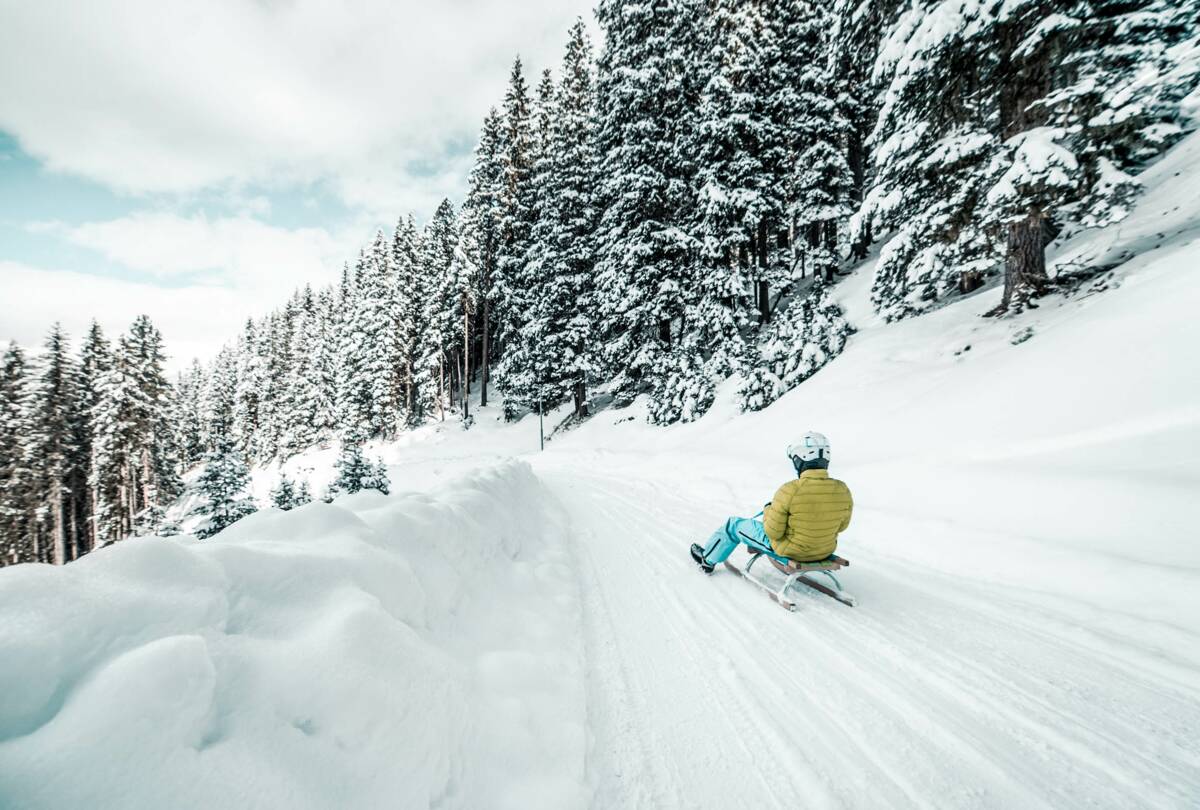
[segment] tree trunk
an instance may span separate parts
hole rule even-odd
[[[415,391],[413,383],[413,367],[410,359],[405,361],[405,385],[404,389],[405,393],[404,397],[406,405],[407,417],[409,424],[415,423]]]
[[[464,326],[463,369],[462,397],[463,417],[464,421],[469,418],[470,372],[470,343],[469,316],[467,308],[464,302]]]
[[[1019,45],[1028,36],[1023,26],[1015,18],[1000,26],[997,34],[999,61],[995,72],[1000,78],[998,97],[1002,137],[1006,141],[1045,124],[1048,116],[1047,105],[1034,104],[1050,91],[1050,49],[1041,48],[1036,58],[1015,58]],[[1008,224],[1004,295],[1000,305],[988,315],[1000,314],[1015,306],[1019,309],[1044,292],[1049,281],[1046,273],[1043,236],[1043,220],[1047,211],[1030,210],[1023,220]]]
[[[1029,304],[1031,300],[1043,294],[1049,282],[1046,272],[1041,216],[1031,212],[1025,219],[1008,224],[1005,284],[1002,302],[991,314],[999,314],[1015,307],[1019,309]]]
[[[98,543],[98,503],[99,499],[98,494],[98,486],[90,486],[91,511],[87,525],[88,541],[87,552],[96,548]]]
[[[51,562],[56,565],[63,565],[66,561],[66,551],[65,524],[63,518],[63,507],[61,486],[58,481],[53,481],[50,502],[50,507],[52,511],[52,557]]]
[[[588,417],[588,403],[586,389],[586,379],[583,371],[576,371],[579,376],[574,385],[574,397],[575,411],[577,418],[582,419]],[[585,341],[581,340],[576,344],[577,353],[577,357],[582,357],[585,350]]]
[[[445,421],[444,399],[445,381],[444,355],[439,354],[438,384],[437,393],[439,416],[440,421]]]
[[[80,514],[80,500],[78,494],[78,490],[75,490],[70,500],[68,530],[68,536],[70,540],[68,547],[68,560],[75,560],[82,556],[80,548],[79,518]]]
[[[142,500],[141,509],[149,508],[151,501],[152,475],[150,460],[150,453],[149,449],[143,449],[142,454],[142,466],[143,478],[141,490]]]
[[[767,234],[768,230],[765,217],[758,222],[756,243],[757,249],[758,277],[758,304],[760,325],[768,323],[770,319],[769,286],[768,273],[768,251]]]
[[[481,360],[481,407],[487,407],[488,388],[490,364],[489,357],[489,303],[486,296],[483,303],[482,320],[482,330],[481,335],[482,339]]]
[[[835,278],[837,271],[836,259],[837,253],[837,221],[831,219],[823,222],[823,247],[826,252],[827,263],[826,268],[826,281],[832,283]]]

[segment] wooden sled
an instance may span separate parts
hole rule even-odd
[[[824,594],[848,606],[854,606],[858,603],[853,596],[842,590],[840,582],[832,572],[849,566],[849,561],[836,555],[831,555],[823,560],[807,562],[789,560],[759,551],[751,551],[751,555],[743,570],[727,560],[723,565],[762,590],[779,605],[791,611],[796,611],[796,602],[789,598],[787,592],[792,585],[798,583]],[[785,576],[783,584],[776,589],[752,574],[753,567],[760,557],[766,557],[775,569]],[[832,581],[834,588],[810,578],[810,574],[820,574]]]

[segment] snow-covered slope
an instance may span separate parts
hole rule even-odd
[[[384,448],[396,495],[360,495],[287,513],[261,513],[206,543],[154,540],[123,543],[61,570],[23,566],[0,573],[0,807],[22,807],[864,807],[1194,807],[1200,799],[1200,493],[1200,306],[1200,141],[1193,135],[1145,176],[1149,192],[1124,224],[1070,238],[1052,254],[1060,266],[1113,265],[1096,286],[1009,320],[984,319],[997,289],[901,324],[881,325],[868,313],[869,266],[843,282],[838,294],[860,329],[843,356],[762,414],[735,415],[731,384],[714,411],[698,423],[657,430],[627,411],[603,413],[537,452],[536,419],[504,427],[485,409],[472,430],[433,425]],[[699,576],[685,550],[731,514],[754,514],[791,472],[782,447],[804,429],[822,429],[834,442],[834,472],[853,487],[858,512],[838,551],[853,561],[842,581],[860,600],[853,610],[808,592],[790,615],[731,575]],[[316,489],[332,461],[327,450],[289,462],[292,473],[311,467]],[[263,470],[255,484],[264,493],[275,471]]]

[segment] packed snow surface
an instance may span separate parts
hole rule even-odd
[[[869,267],[843,281],[837,293],[859,331],[843,356],[763,413],[735,415],[732,384],[704,420],[664,430],[642,424],[638,408],[604,412],[537,451],[537,417],[504,427],[495,408],[479,409],[475,428],[435,425],[373,450],[389,463],[394,495],[362,494],[285,513],[264,511],[209,541],[147,539],[125,542],[59,570],[29,565],[0,571],[0,806],[6,808],[614,808],[773,807],[1184,808],[1200,806],[1200,376],[1194,351],[1200,344],[1200,183],[1200,141],[1194,135],[1142,179],[1150,191],[1125,223],[1056,245],[1054,267],[1113,266],[1094,286],[1009,320],[978,317],[996,304],[997,289],[897,325],[880,325],[869,312]],[[753,515],[791,473],[782,448],[804,429],[821,429],[834,442],[833,472],[852,486],[858,511],[838,550],[853,563],[841,578],[858,608],[803,591],[797,614],[785,612],[728,572],[702,577],[686,553],[731,514]],[[334,452],[323,449],[288,462],[320,490]],[[279,470],[256,470],[255,491],[264,495]]]

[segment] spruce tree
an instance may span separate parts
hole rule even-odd
[[[296,482],[289,478],[286,474],[281,472],[280,477],[270,493],[271,504],[282,511],[287,511],[311,502],[312,498],[307,481]]]
[[[459,301],[457,280],[453,272],[459,238],[456,215],[450,202],[444,199],[426,227],[422,243],[422,262],[425,296],[422,318],[425,324],[420,362],[419,387],[428,392],[428,402],[423,404],[423,410],[432,413],[435,409],[444,420],[445,410],[455,399],[454,392],[458,385],[455,377],[456,353],[460,348],[461,324],[457,308]]]
[[[881,252],[873,294],[877,308],[891,319],[924,310],[953,290],[970,290],[1002,266],[1005,278],[1004,295],[996,313],[1022,308],[1049,288],[1044,247],[1064,225],[1067,213],[1083,226],[1103,224],[1122,217],[1137,186],[1131,173],[1180,134],[1178,103],[1185,91],[1176,43],[1196,33],[1196,12],[1155,0],[1086,4],[1071,2],[957,4],[948,0],[913,1],[891,27],[882,47],[877,72],[884,77],[880,115],[872,140],[875,178],[855,223],[860,231],[895,231]]]
[[[342,452],[335,464],[338,475],[330,487],[328,496],[345,493],[351,494],[368,489],[374,489],[386,495],[389,491],[389,482],[386,467],[381,461],[372,462],[365,458],[361,443],[357,437],[350,436],[343,445]]]
[[[853,179],[846,146],[851,137],[851,123],[842,115],[848,104],[842,97],[844,89],[835,72],[836,64],[829,59],[833,48],[831,37],[832,22],[824,4],[808,5],[804,18],[790,29],[791,38],[782,45],[804,64],[796,76],[794,116],[787,126],[789,149],[797,157],[786,179],[787,196],[786,203],[797,252],[802,256],[800,274],[822,275],[826,281],[832,281],[841,257],[843,241],[852,207]]]
[[[81,348],[79,364],[78,389],[80,421],[79,452],[83,466],[81,470],[85,491],[80,509],[81,538],[79,544],[79,553],[85,553],[98,545],[96,525],[98,494],[92,482],[95,450],[96,416],[100,401],[100,387],[105,376],[112,367],[112,349],[98,323],[93,320]]]
[[[424,398],[419,390],[420,381],[418,370],[425,326],[423,306],[426,293],[421,266],[421,247],[420,236],[411,214],[398,222],[392,241],[392,253],[396,276],[392,303],[395,325],[395,351],[394,398],[399,405],[405,423],[409,428],[420,424],[425,415],[422,409]]]
[[[204,468],[197,480],[197,490],[202,500],[194,512],[206,518],[195,531],[196,536],[205,539],[215,535],[242,518],[257,511],[254,500],[245,493],[249,482],[248,470],[237,449],[228,442],[222,442],[207,456]]]
[[[266,392],[267,362],[263,349],[265,343],[260,334],[262,329],[258,323],[248,320],[236,345],[235,354],[237,363],[236,374],[236,393],[234,415],[234,435],[237,448],[246,459],[259,457],[263,423],[261,411],[263,398]]]
[[[738,391],[741,408],[745,410],[759,410],[768,406],[785,393],[811,376],[841,353],[852,331],[839,306],[830,300],[827,287],[818,276],[813,286],[805,296],[794,298],[780,317],[774,318],[754,348],[753,361],[748,366],[745,378]]]
[[[556,285],[552,298],[560,305],[557,314],[560,324],[553,328],[560,346],[557,373],[573,400],[576,418],[588,416],[589,387],[597,374],[595,260],[595,244],[598,215],[595,194],[598,178],[594,60],[592,47],[584,22],[578,19],[571,29],[561,71],[552,147],[556,162],[551,189],[555,226],[550,237],[552,246],[550,275]]]
[[[498,360],[495,309],[500,302],[501,296],[496,286],[506,212],[507,182],[504,122],[496,109],[492,107],[484,121],[475,153],[475,160],[469,179],[469,189],[462,213],[462,239],[469,259],[476,268],[476,296],[479,313],[479,361],[481,406],[487,406],[492,365]]]
[[[207,378],[203,367],[198,360],[194,360],[188,369],[180,374],[176,385],[175,410],[172,418],[177,438],[181,469],[190,469],[202,460],[205,450],[204,436],[205,432],[203,409],[204,394],[207,383]]]
[[[178,451],[169,418],[173,405],[174,393],[165,375],[164,366],[166,361],[161,334],[147,316],[139,316],[133,323],[122,345],[128,359],[136,391],[133,413],[138,467],[136,471],[137,489],[136,505],[140,508],[171,502],[182,491],[182,485],[178,475]]]
[[[280,422],[279,455],[285,459],[319,442],[319,434],[316,424],[321,382],[317,367],[320,332],[316,303],[309,289],[306,302],[295,315],[295,325],[290,338],[289,354],[292,359],[287,372],[287,383],[282,394],[282,402],[279,408]]]
[[[65,336],[57,322],[47,337],[28,400],[25,435],[22,442],[27,468],[34,473],[28,484],[28,505],[33,511],[34,546],[38,549],[38,560],[60,565],[66,563],[74,543],[73,494],[70,489],[74,461],[77,457],[77,411],[76,374]]]
[[[34,561],[34,555],[29,543],[29,522],[26,501],[29,473],[25,465],[26,458],[21,445],[24,432],[24,406],[28,381],[24,353],[16,343],[11,343],[7,348],[0,363],[0,565]]]
[[[512,67],[508,88],[503,103],[500,151],[500,167],[503,174],[498,203],[499,215],[499,238],[495,273],[490,296],[492,319],[496,330],[497,354],[501,356],[508,351],[510,343],[518,342],[518,332],[527,315],[521,305],[522,291],[520,284],[524,263],[529,250],[532,228],[535,217],[533,194],[533,151],[532,110],[521,60],[517,57]],[[506,403],[505,412],[507,419],[513,416],[513,410]]]
[[[563,393],[553,378],[559,352],[552,322],[563,305],[557,298],[556,284],[553,275],[556,192],[553,186],[556,178],[557,164],[553,130],[557,115],[554,82],[549,70],[542,73],[531,115],[529,210],[533,220],[523,260],[510,266],[505,279],[509,289],[506,305],[522,314],[519,322],[514,324],[506,342],[504,354],[497,368],[497,377],[504,387],[506,408],[511,411],[517,404],[531,409],[552,407],[560,401]]]
[[[92,466],[89,482],[95,498],[96,544],[106,545],[121,539],[132,531],[134,515],[138,512],[136,478],[138,463],[138,427],[140,396],[126,339],[122,336],[113,355],[111,364],[98,383],[98,400],[93,412],[93,445]]]
[[[213,362],[203,395],[203,410],[205,415],[204,436],[205,455],[236,442],[235,430],[237,403],[237,360],[233,350],[227,347],[219,352]]]
[[[361,256],[357,265],[354,306],[346,312],[340,340],[338,409],[343,430],[352,430],[370,437],[393,437],[398,426],[400,403],[396,400],[395,369],[398,359],[396,339],[395,300],[396,274],[391,242],[378,231],[372,243]]]
[[[598,136],[601,153],[599,192],[603,207],[597,238],[597,307],[601,313],[606,367],[612,375],[611,385],[617,404],[627,404],[642,388],[661,386],[675,364],[672,351],[680,339],[685,308],[684,293],[691,283],[689,272],[696,247],[687,227],[695,207],[692,182],[696,169],[694,157],[685,148],[692,140],[698,91],[695,87],[697,4],[686,0],[669,0],[631,5],[613,0],[602,1],[596,14],[606,36],[598,73]]]

